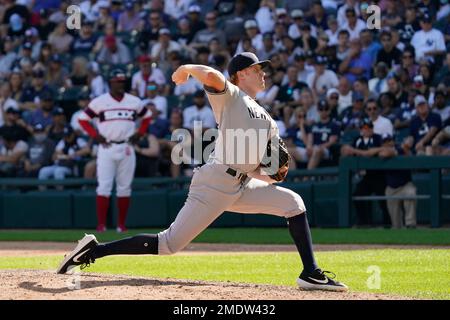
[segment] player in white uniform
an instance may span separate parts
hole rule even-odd
[[[97,216],[98,220],[97,231],[103,233],[106,229],[106,218],[109,206],[109,199],[115,178],[116,186],[117,204],[119,212],[117,231],[122,232],[126,231],[125,223],[130,201],[131,189],[136,163],[136,157],[132,143],[136,142],[147,130],[151,117],[151,112],[143,106],[139,98],[129,94],[125,93],[125,85],[126,77],[123,71],[116,69],[110,73],[110,92],[102,95],[92,100],[79,118],[79,123],[88,134],[99,143],[97,159],[97,172],[98,186],[96,192]],[[89,122],[97,117],[98,133]],[[141,124],[137,132],[135,123],[138,118],[142,118]]]
[[[274,215],[286,218],[290,233],[299,252],[303,265],[303,270],[296,281],[301,288],[338,291],[348,291],[347,286],[327,276],[318,266],[314,257],[311,237],[304,204],[301,197],[289,189],[274,185],[273,175],[264,175],[263,163],[264,153],[269,139],[278,142],[278,129],[276,123],[264,109],[254,100],[257,93],[265,89],[263,67],[268,65],[270,61],[260,61],[253,53],[245,52],[234,56],[227,68],[232,79],[228,82],[219,71],[205,65],[183,65],[174,72],[171,79],[178,85],[184,83],[192,76],[204,85],[219,128],[219,136],[216,140],[214,151],[205,165],[196,170],[193,176],[186,202],[169,228],[157,234],[144,234],[100,245],[93,235],[86,235],[60,265],[57,272],[64,273],[75,265],[86,266],[104,256],[120,254],[153,254],[166,255],[173,254],[182,249],[225,211],[231,211],[248,214],[261,213]],[[249,150],[260,141],[244,142],[245,148],[239,150],[244,153],[244,161],[235,161],[236,150],[232,148],[227,133],[231,131],[238,132],[256,130],[260,135],[264,151],[256,151],[257,158],[252,160],[247,156],[254,153]],[[287,172],[288,166],[277,167],[277,173],[284,172],[281,181]],[[235,135],[232,139],[247,140],[246,134]]]

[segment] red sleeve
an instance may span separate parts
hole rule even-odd
[[[147,117],[147,118],[142,119],[140,126],[138,130],[139,134],[144,135],[147,131],[148,128],[151,121],[151,117]]]
[[[80,126],[93,138],[94,138],[97,136],[97,132],[93,126],[92,126],[88,120],[86,120],[80,119],[79,122]]]

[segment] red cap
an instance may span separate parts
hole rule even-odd
[[[149,56],[147,55],[140,55],[138,58],[138,62],[141,63],[146,63],[151,62],[151,60]]]

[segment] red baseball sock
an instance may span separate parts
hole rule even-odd
[[[128,212],[128,210],[130,203],[130,197],[117,197],[117,205],[119,210],[118,225],[120,227],[124,228],[125,226],[126,217]]]
[[[98,226],[102,226],[102,227],[106,226],[106,219],[109,206],[109,197],[97,195],[96,200],[97,214],[98,222]]]

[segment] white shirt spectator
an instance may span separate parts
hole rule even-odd
[[[189,129],[194,129],[194,121],[201,121],[202,129],[209,128],[216,128],[216,123],[213,111],[210,107],[206,105],[200,109],[194,105],[186,108],[183,112],[183,117],[184,121],[183,123],[183,127]]]
[[[261,32],[254,37],[251,39],[252,45],[258,52],[264,48],[263,44],[263,40]],[[243,52],[244,51],[243,46],[243,42],[244,41],[240,40],[237,47],[235,54],[236,55]]]
[[[188,10],[191,0],[165,0],[164,3],[164,12],[169,15],[176,20],[180,18],[182,16],[187,14]]]
[[[326,69],[322,75],[320,75],[316,82],[315,88],[313,88],[313,83],[316,76],[316,72],[315,71],[309,74],[307,78],[307,83],[309,88],[319,91],[325,88],[325,91],[331,88],[336,87],[338,86],[339,82],[337,75],[331,70]]]
[[[87,20],[92,21],[96,21],[99,16],[99,10],[101,5],[102,5],[101,1],[97,1],[94,5],[92,5],[90,0],[85,0],[87,1],[82,2],[79,6],[81,13],[85,16]]]
[[[92,99],[99,96],[107,92],[108,92],[108,86],[101,75],[97,75],[91,80],[90,87]]]
[[[298,74],[297,80],[301,82],[303,82],[307,83],[308,76],[312,73],[314,72],[314,67],[309,65],[305,65],[305,66],[304,70],[299,71]]]
[[[136,72],[132,77],[132,90],[136,90],[138,92],[138,96],[142,98],[145,97],[146,87],[147,83],[150,82],[154,82],[160,86],[164,85],[166,83],[166,79],[162,71],[158,68],[152,68],[152,70],[151,74],[147,80],[144,79],[141,71]]]
[[[387,118],[383,116],[378,116],[377,120],[373,121],[374,129],[374,133],[382,136],[386,134],[393,136],[393,126],[391,121]]]
[[[346,24],[347,24],[348,21],[346,17],[346,9],[352,6],[345,4],[339,8],[337,15],[338,25],[342,26]],[[360,16],[360,9],[358,3],[357,1],[353,7],[355,11],[357,16]]]
[[[416,32],[411,40],[411,45],[415,48],[416,60],[419,61],[424,58],[426,53],[430,51],[435,50],[445,51],[446,47],[444,37],[441,31],[434,28],[427,32],[420,30]]]
[[[157,110],[160,112],[159,117],[160,118],[164,119],[168,119],[168,106],[167,99],[166,97],[157,95],[156,97],[152,98],[147,98],[142,102],[144,107],[150,103],[150,102],[154,104]]]
[[[298,26],[297,24],[293,23],[289,26],[288,31],[288,35],[293,39],[297,39],[301,37],[301,31]],[[314,25],[310,24],[311,32],[311,36],[317,38],[317,29]]]
[[[151,52],[151,56],[155,61],[159,61],[160,59],[165,60],[167,60],[168,56],[167,58],[168,53],[172,52],[173,51],[181,51],[181,45],[177,42],[173,40],[170,40],[168,47],[165,49],[163,49],[162,44],[158,42],[152,47]]]
[[[331,29],[327,29],[326,31],[325,29],[325,34],[327,35],[329,40],[328,42],[328,46],[331,46],[338,45],[338,35],[340,30],[338,29],[333,33]]]
[[[16,110],[19,110],[19,107],[17,101],[11,98],[9,98],[4,101],[4,102],[0,104],[0,127],[4,125],[4,120],[3,116],[4,112],[10,108],[12,108]]]
[[[373,78],[368,81],[368,85],[369,91],[376,94],[378,96],[383,93],[388,91],[387,78],[383,79],[375,78]],[[377,90],[377,86],[379,87],[379,91]],[[379,83],[378,85],[379,81],[381,81],[380,84]]]
[[[0,155],[4,156],[8,156],[13,154],[20,153],[20,152],[25,154],[28,150],[28,145],[25,141],[19,140],[16,144],[13,149],[8,149],[4,146],[1,146],[0,149]]]
[[[266,32],[272,32],[274,29],[275,22],[273,16],[274,18],[274,13],[269,7],[265,6],[259,8],[255,15],[255,20],[257,21],[259,30],[262,34]]]
[[[348,107],[352,105],[352,98],[353,92],[351,91],[350,90],[348,94],[344,96],[342,93],[339,93],[338,108],[338,114],[340,115],[344,109],[345,110]]]
[[[434,108],[433,107],[432,111],[440,115],[441,117],[442,122],[445,122],[449,117],[450,119],[450,105],[442,109]]]
[[[352,29],[347,23],[342,26],[341,30],[347,30],[350,34],[350,40],[357,39],[360,37],[360,32],[365,29],[367,28],[366,24],[363,20],[359,19],[358,18],[355,27]]]

